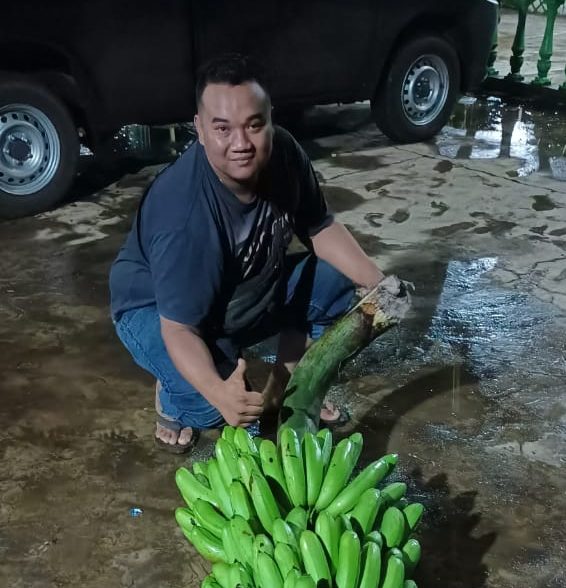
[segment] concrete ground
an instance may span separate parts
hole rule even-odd
[[[420,537],[425,550],[417,576],[420,588],[557,588],[566,586],[565,564],[566,460],[566,184],[553,177],[548,148],[565,122],[556,115],[507,107],[498,100],[462,101],[448,127],[433,142],[395,147],[370,124],[368,105],[315,109],[296,134],[311,156],[325,194],[338,219],[347,224],[364,248],[386,270],[415,283],[414,310],[408,321],[377,340],[344,370],[330,393],[351,408],[354,420],[340,434],[359,429],[365,435],[364,461],[393,450],[400,454],[399,478],[408,480],[410,496],[428,505]],[[74,193],[82,197],[51,213],[0,224],[0,356],[2,409],[0,413],[0,585],[11,588],[96,587],[178,588],[198,585],[207,568],[176,529],[172,510],[182,503],[174,484],[174,472],[186,459],[159,452],[153,445],[153,382],[130,359],[117,340],[108,315],[107,271],[129,228],[143,189],[160,165],[131,164],[126,174],[123,160],[83,175]],[[269,358],[271,351],[268,345],[249,351],[256,375],[265,373],[259,358]],[[196,458],[210,454],[211,434],[200,442]],[[141,516],[131,517],[131,508],[141,508]]]

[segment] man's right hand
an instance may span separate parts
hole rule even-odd
[[[255,422],[263,412],[264,398],[262,393],[247,390],[245,379],[246,363],[243,359],[239,359],[236,368],[226,381],[224,381],[217,407],[228,425],[246,427]]]

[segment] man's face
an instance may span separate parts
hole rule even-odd
[[[255,82],[248,82],[234,87],[228,84],[209,84],[205,87],[195,122],[200,142],[204,147],[209,162],[222,181],[230,188],[237,192],[239,188],[253,188],[260,172],[267,164],[271,155],[273,132],[270,101],[263,89]]]

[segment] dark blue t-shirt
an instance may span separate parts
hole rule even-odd
[[[124,311],[155,304],[161,316],[220,336],[250,327],[273,302],[282,273],[282,258],[294,232],[305,242],[332,222],[308,157],[289,133],[276,126],[271,159],[260,177],[255,201],[245,205],[221,182],[209,163],[203,147],[196,141],[184,154],[157,176],[143,198],[131,230],[111,269],[110,282],[112,316],[117,319]]]

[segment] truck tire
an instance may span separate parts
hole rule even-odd
[[[69,110],[59,98],[43,86],[29,79],[17,78],[3,78],[0,82],[0,218],[15,218],[30,215],[50,209],[62,200],[74,179],[77,167],[80,149],[78,133]]]
[[[460,68],[457,54],[449,42],[440,36],[426,35],[414,39],[406,43],[398,49],[391,60],[372,102],[372,111],[375,122],[382,132],[396,142],[407,143],[426,140],[436,135],[447,122],[459,94],[460,86]]]

